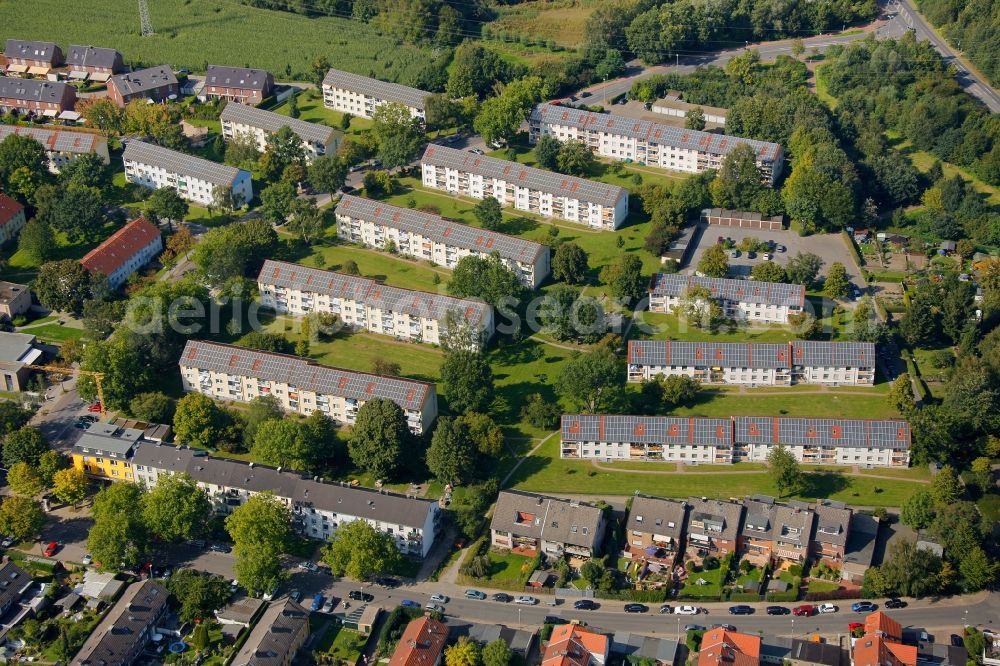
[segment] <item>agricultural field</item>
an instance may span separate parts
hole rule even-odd
[[[88,44],[118,48],[128,64],[167,64],[203,72],[208,63],[258,67],[272,71],[277,79],[304,79],[314,57],[325,56],[337,68],[391,80],[405,79],[431,60],[431,50],[398,44],[394,39],[380,35],[371,27],[361,22],[331,17],[311,18],[286,12],[245,7],[237,0],[215,0],[211,2],[188,0],[159,0],[149,3],[155,35],[140,38],[137,5],[130,0],[79,0],[68,12],[65,0],[0,0],[0,41],[13,37],[53,41],[65,49],[70,44]],[[267,48],[247,48],[264,40]]]
[[[559,46],[572,48],[580,45],[584,40],[586,22],[592,12],[601,4],[601,0],[557,0],[553,1],[536,0],[505,6],[501,5],[497,7],[498,18],[490,24],[491,34],[496,35],[507,33],[514,35],[523,35],[535,42],[543,41],[547,43],[551,42]]]

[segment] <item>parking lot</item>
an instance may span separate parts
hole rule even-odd
[[[790,258],[800,252],[817,254],[824,262],[820,275],[824,276],[832,263],[839,262],[845,266],[851,283],[864,290],[867,285],[841,235],[837,234],[817,234],[809,236],[800,236],[794,231],[775,231],[700,224],[700,232],[695,235],[694,247],[682,272],[693,274],[705,249],[718,242],[720,236],[732,239],[737,245],[745,238],[755,238],[761,241],[770,241],[786,247],[786,253],[773,252],[771,260],[782,266],[786,265]],[[760,252],[754,259],[748,258],[747,253],[741,252],[738,258],[730,257],[730,277],[745,277],[749,275],[754,265],[765,260]]]

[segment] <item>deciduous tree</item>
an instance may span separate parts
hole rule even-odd
[[[78,469],[70,467],[55,472],[52,481],[52,491],[56,498],[63,503],[75,506],[82,502],[89,490],[89,481],[84,472]]]
[[[444,417],[439,419],[426,455],[427,467],[441,483],[464,484],[472,480],[476,467],[477,451],[466,424],[461,419]]]
[[[155,487],[143,497],[142,516],[148,530],[164,541],[176,541],[192,539],[204,536],[207,531],[212,511],[211,503],[206,493],[186,474],[159,476]]]
[[[68,259],[44,263],[33,283],[33,289],[40,302],[50,309],[80,315],[83,310],[84,303],[89,300],[102,298],[107,292],[107,279],[99,274],[92,274],[77,261]]]
[[[401,557],[392,535],[377,530],[364,520],[354,520],[338,527],[331,537],[330,542],[323,550],[322,560],[330,566],[335,575],[345,575],[355,580],[364,582],[379,574],[394,571],[399,565]]]
[[[482,661],[481,649],[478,644],[467,636],[461,636],[457,642],[445,649],[445,666],[483,666]]]
[[[273,494],[267,492],[254,495],[225,519],[226,530],[234,542],[235,567],[234,572],[241,585],[252,594],[272,592],[287,575],[278,557],[286,550],[291,534],[291,516],[289,511]]]
[[[804,285],[808,288],[815,281],[824,262],[820,257],[812,253],[797,252],[795,256],[790,258],[785,269],[789,282]]]
[[[560,393],[570,402],[589,413],[601,413],[608,409],[624,390],[625,378],[625,369],[623,361],[608,348],[601,347],[591,352],[578,354],[567,362],[558,380],[557,387]]]
[[[474,206],[473,213],[480,225],[485,229],[493,231],[499,230],[502,224],[502,209],[498,200],[491,196],[486,196]]]
[[[524,288],[516,274],[502,262],[498,255],[494,254],[487,257],[469,256],[461,258],[455,267],[448,285],[449,294],[465,298],[479,298],[495,307],[503,303],[509,303],[511,299],[516,300],[523,292]]]
[[[556,159],[558,171],[565,174],[580,176],[585,176],[590,174],[596,164],[596,160],[592,152],[584,143],[577,141],[566,141],[559,148]]]
[[[365,402],[358,411],[348,447],[350,458],[355,465],[379,478],[391,477],[402,463],[404,447],[411,439],[405,415],[400,407],[392,401],[377,398]]]
[[[900,514],[902,522],[916,530],[924,529],[931,524],[935,516],[934,501],[929,491],[924,489],[920,489],[909,496],[902,505]]]
[[[32,466],[37,466],[40,458],[49,448],[46,438],[38,428],[31,426],[23,426],[18,430],[6,436],[3,443],[2,457],[4,465],[8,469],[21,462],[26,463]]]
[[[151,423],[171,424],[173,420],[177,405],[177,400],[159,391],[140,393],[129,402],[129,413],[137,419]]]
[[[729,266],[728,257],[725,250],[721,244],[716,244],[711,246],[703,252],[698,264],[698,272],[708,277],[723,278],[728,274]]]
[[[837,299],[846,297],[849,293],[850,285],[845,266],[839,262],[835,262],[831,264],[824,282],[824,291],[829,298]]]
[[[229,584],[223,577],[189,568],[177,570],[167,581],[167,588],[177,601],[179,618],[182,622],[188,623],[211,617],[214,611],[223,606],[232,593]],[[208,622],[203,622],[199,626],[208,627]]]
[[[791,495],[799,491],[804,480],[803,474],[794,455],[781,444],[773,448],[768,455],[768,469],[774,481],[780,496]]]
[[[45,521],[45,516],[38,502],[26,497],[16,496],[7,496],[0,505],[0,530],[4,534],[11,536],[17,541],[26,541],[34,539],[40,533]]]
[[[175,223],[181,223],[188,213],[189,205],[187,201],[181,197],[173,187],[162,187],[154,191],[146,201],[146,212],[153,223],[164,221]]]
[[[461,349],[454,349],[446,353],[441,368],[441,378],[450,409],[458,414],[468,411],[485,411],[493,399],[493,373],[488,361],[483,354],[477,351]]]
[[[584,250],[574,242],[565,242],[559,244],[555,251],[552,261],[552,268],[553,278],[570,284],[582,284],[586,280],[588,268],[588,258]]]
[[[213,399],[199,393],[188,393],[178,401],[174,418],[174,432],[179,443],[199,448],[213,448],[224,437],[224,433],[231,423],[231,418]]]
[[[646,292],[646,283],[641,273],[642,269],[642,259],[636,254],[629,253],[621,256],[617,262],[605,266],[601,271],[599,277],[602,283],[608,286],[610,291],[613,296],[627,303],[643,298]]]
[[[348,170],[348,166],[334,155],[324,155],[314,159],[308,168],[308,181],[312,188],[319,192],[331,194],[337,191],[344,186]]]
[[[9,468],[6,475],[7,483],[11,490],[16,494],[27,497],[32,498],[41,493],[45,488],[44,482],[36,467],[26,462],[18,462]]]
[[[426,137],[420,119],[413,117],[407,107],[397,102],[379,105],[374,112],[371,133],[378,141],[378,156],[385,168],[390,169],[405,165],[415,159],[421,149],[426,143]]]
[[[129,567],[138,564],[148,541],[148,533],[142,517],[142,511],[144,490],[137,484],[116,483],[103,489],[94,496],[92,512],[94,523],[90,530],[88,540],[88,549],[95,561],[105,569],[117,570],[121,567]]]

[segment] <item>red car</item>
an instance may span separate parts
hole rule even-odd
[[[806,604],[793,608],[792,615],[799,616],[811,616],[815,614],[816,610],[815,606]]]
[[[102,411],[102,405],[98,402],[88,406],[88,411],[92,413],[98,413]]]
[[[55,554],[59,547],[57,542],[53,541],[48,544],[44,551],[44,555],[47,557],[51,557]]]

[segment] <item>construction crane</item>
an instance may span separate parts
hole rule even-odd
[[[71,374],[75,373],[93,377],[96,385],[101,417],[106,416],[106,409],[104,399],[102,381],[104,377],[104,373],[79,369],[77,368],[47,365],[38,365],[28,364],[26,367],[37,370],[63,374]]]

